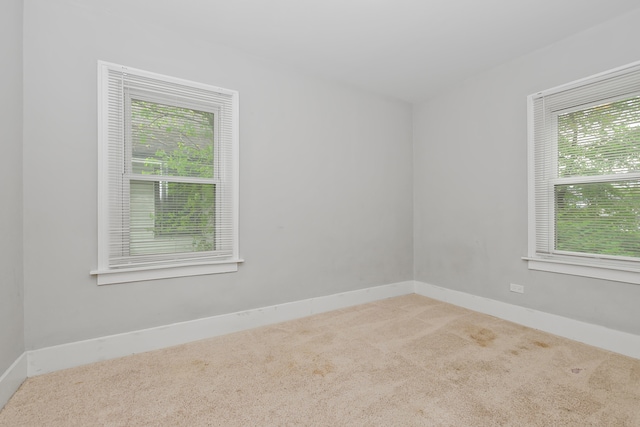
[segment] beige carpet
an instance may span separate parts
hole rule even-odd
[[[189,344],[66,370],[28,379],[0,413],[0,426],[382,426],[640,426],[640,360],[625,357],[420,296],[409,295]]]

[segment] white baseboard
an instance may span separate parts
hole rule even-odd
[[[182,344],[261,326],[272,324],[382,299],[414,293],[414,281],[407,281],[288,303],[163,326],[38,349],[28,352],[28,377],[96,362]]]
[[[621,354],[640,359],[640,336],[548,313],[461,292],[416,281],[414,293],[449,303],[536,329]]]
[[[2,409],[12,396],[26,379],[27,377],[27,354],[23,353],[0,377],[0,409]]]

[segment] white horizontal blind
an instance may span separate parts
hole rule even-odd
[[[630,260],[640,260],[640,65],[631,67],[565,87],[532,95],[535,193],[535,250],[538,255],[562,255]]]
[[[147,267],[231,259],[235,253],[236,234],[234,216],[234,96],[232,92],[105,63],[104,79],[107,87],[104,111],[107,115],[107,204],[108,268]]]

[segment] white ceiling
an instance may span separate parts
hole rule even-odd
[[[149,19],[162,26],[172,27],[201,38],[293,66],[314,74],[413,102],[425,99],[440,89],[485,70],[639,7],[639,0],[287,0],[75,0],[87,6],[88,1],[107,12],[131,14],[136,19]]]

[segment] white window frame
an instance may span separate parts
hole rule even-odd
[[[620,257],[610,257],[558,251],[551,247],[549,253],[544,254],[537,252],[536,217],[536,176],[535,171],[536,161],[535,142],[534,101],[542,97],[570,90],[578,90],[582,87],[619,76],[634,73],[640,73],[640,61],[639,61],[544,91],[529,95],[527,101],[527,117],[528,127],[527,131],[528,147],[528,256],[522,258],[528,262],[529,269],[601,279],[636,284],[640,284],[640,259]],[[560,183],[574,183],[599,182],[621,178],[620,176],[612,177],[602,176],[595,179],[589,177],[569,178],[556,178],[549,181],[550,186]],[[548,226],[550,235],[546,238],[552,242],[555,210],[553,202],[549,202]],[[551,120],[551,133],[557,124],[558,111],[552,112],[545,110],[545,120]],[[588,104],[564,108],[562,112],[588,108]],[[553,145],[558,142],[553,138],[550,148],[555,151]],[[615,94],[611,94],[610,99],[620,98]],[[553,191],[549,190],[549,197],[553,197]],[[632,95],[635,91],[629,91],[628,95]]]
[[[97,277],[97,284],[101,285],[159,279],[233,272],[238,271],[238,264],[243,261],[239,256],[239,232],[238,227],[239,184],[239,95],[237,91],[222,88],[105,62],[98,60],[98,248],[98,267],[89,273]],[[232,245],[231,254],[220,257],[212,257],[202,260],[167,260],[151,265],[116,267],[110,266],[109,241],[109,198],[110,194],[109,155],[109,133],[108,96],[110,88],[108,75],[111,70],[155,80],[164,83],[179,85],[201,91],[207,91],[225,96],[231,103],[231,125],[229,130],[231,134],[231,159],[221,162],[219,156],[214,155],[215,161],[220,163],[215,169],[213,180],[217,186],[221,185],[220,170],[225,167],[225,176],[230,177],[230,183],[225,184],[231,193],[231,205]],[[122,89],[122,101],[124,105],[130,103],[131,91]],[[123,135],[128,132],[123,121],[120,131]],[[124,158],[126,158],[130,147],[123,147]],[[124,170],[123,179],[132,172]],[[218,152],[218,143],[214,144],[214,153]],[[220,106],[212,105],[210,111],[214,111]],[[153,99],[143,94],[144,99]],[[216,190],[216,199],[221,191]],[[121,190],[121,192],[128,194],[128,190]],[[157,99],[162,100],[162,93]]]

